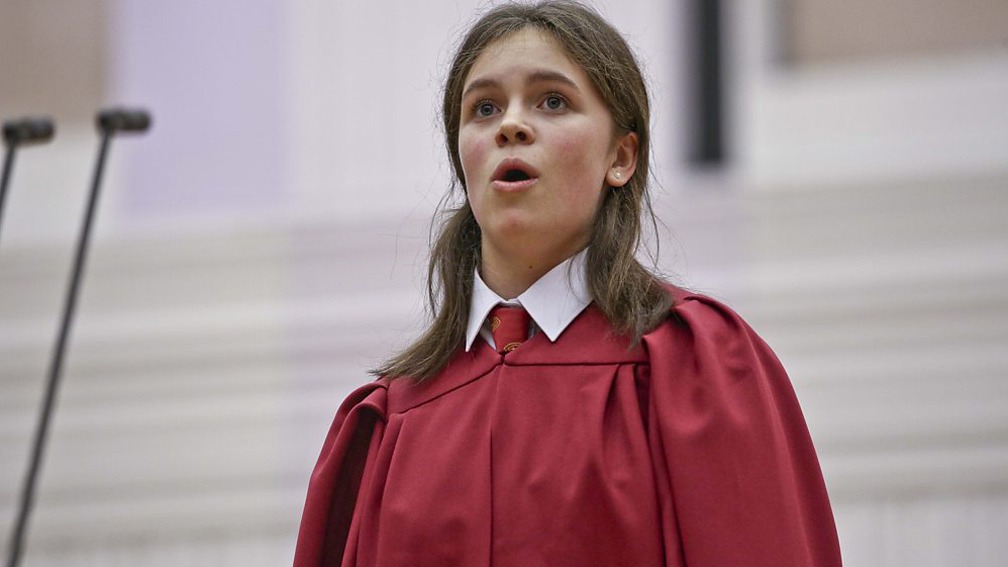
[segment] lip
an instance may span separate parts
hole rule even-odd
[[[526,189],[537,182],[540,173],[533,167],[524,161],[517,158],[506,158],[500,162],[493,172],[491,179],[491,184],[493,188],[500,191],[509,192],[520,191]],[[523,172],[528,175],[528,179],[517,181],[507,181],[503,179],[506,173],[513,170],[518,170]]]

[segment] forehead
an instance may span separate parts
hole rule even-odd
[[[548,32],[532,27],[527,27],[492,42],[486,46],[475,60],[466,77],[465,84],[488,75],[508,75],[530,68],[548,68],[568,74],[572,80],[589,80],[581,67],[571,59],[562,44]]]

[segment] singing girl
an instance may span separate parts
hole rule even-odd
[[[635,57],[620,34],[593,9],[570,0],[550,0],[533,4],[502,4],[485,12],[464,36],[452,61],[443,93],[443,123],[457,206],[448,211],[431,250],[428,283],[433,317],[420,337],[377,369],[378,379],[355,390],[340,406],[311,477],[294,560],[294,566],[593,566],[764,567],[841,565],[836,531],[820,467],[792,386],[774,353],[738,315],[720,302],[661,281],[636,259],[643,224],[649,217],[650,115],[647,89]]]

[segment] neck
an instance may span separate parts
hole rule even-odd
[[[583,244],[551,250],[530,251],[526,249],[516,249],[502,250],[484,240],[481,245],[482,259],[480,274],[487,286],[501,297],[508,300],[516,298],[544,275],[568,258],[574,255],[583,248]]]

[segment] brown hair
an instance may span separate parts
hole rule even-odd
[[[485,13],[465,36],[454,57],[444,89],[442,113],[447,149],[456,176],[442,204],[443,209],[461,185],[464,200],[458,206],[444,209],[444,218],[433,241],[427,273],[428,304],[433,322],[414,343],[373,370],[373,374],[422,380],[435,376],[463,344],[468,318],[474,271],[480,262],[480,229],[464,196],[465,182],[458,146],[463,86],[472,64],[488,45],[529,26],[550,33],[587,74],[609,110],[619,133],[636,132],[638,139],[637,171],[623,187],[608,190],[593,225],[586,261],[588,287],[594,301],[615,328],[632,339],[631,345],[667,317],[672,300],[659,281],[635,257],[641,238],[643,214],[654,220],[648,192],[650,142],[648,94],[637,60],[621,35],[592,8],[571,0],[547,0],[532,4],[503,4]]]

